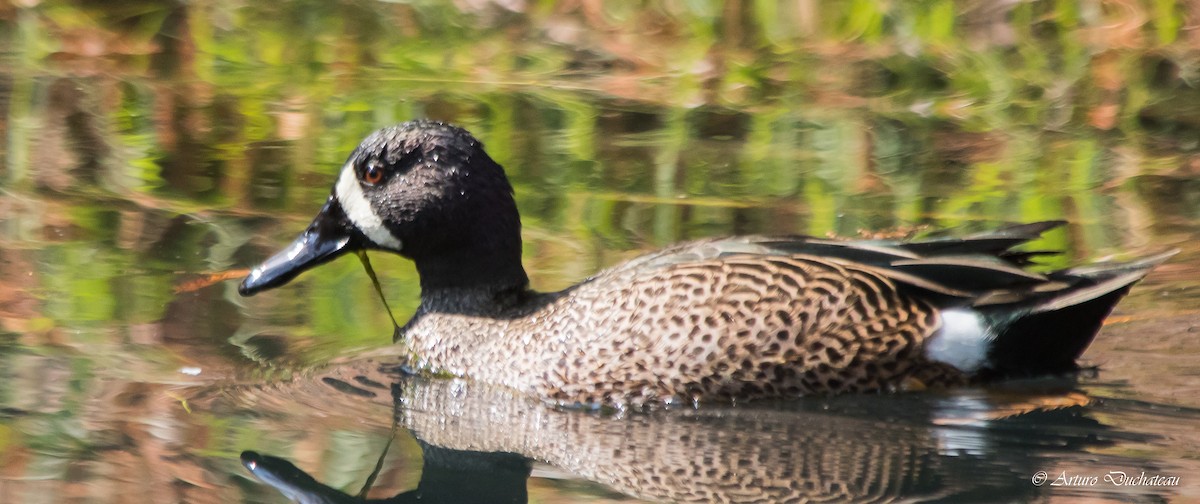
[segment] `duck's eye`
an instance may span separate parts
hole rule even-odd
[[[369,164],[363,173],[363,180],[367,183],[373,185],[379,183],[383,177],[383,169],[374,164]]]

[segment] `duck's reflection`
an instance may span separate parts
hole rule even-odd
[[[744,407],[707,407],[621,415],[555,409],[528,398],[479,384],[388,375],[388,369],[376,367],[367,374],[348,366],[320,379],[324,393],[355,400],[393,401],[397,424],[411,431],[421,445],[425,463],[418,488],[386,499],[367,502],[527,502],[526,484],[534,462],[546,463],[630,496],[659,501],[692,502],[783,502],[816,501],[847,502],[1029,500],[1039,489],[1029,478],[1058,452],[1106,443],[1103,426],[1086,415],[1086,397],[1079,393],[1023,394],[1018,397],[979,392],[843,397]],[[248,452],[242,460],[258,478],[300,503],[365,502],[323,485],[284,460]],[[1029,409],[1043,407],[1030,422]]]
[[[517,454],[497,452],[477,452],[448,449],[421,443],[424,462],[420,481],[417,488],[386,499],[366,499],[350,495],[320,483],[290,462],[280,458],[247,451],[241,455],[243,465],[260,480],[270,485],[292,500],[302,504],[327,504],[371,502],[440,504],[461,503],[528,503],[527,480],[531,473],[532,461]]]

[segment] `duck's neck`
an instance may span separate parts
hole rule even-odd
[[[525,311],[521,308],[529,304],[529,300],[538,297],[537,293],[531,291],[525,286],[516,286],[508,288],[455,288],[423,289],[421,293],[421,305],[419,312],[423,314],[440,314],[465,315],[495,319],[503,319],[521,315]]]
[[[403,252],[415,262],[420,278],[423,306],[438,300],[462,299],[456,305],[463,309],[485,313],[511,293],[527,291],[529,282],[521,261],[522,245],[520,216],[515,202],[512,188],[498,165],[481,153],[480,157],[471,161],[477,166],[470,184],[460,179],[445,192],[439,211],[419,219],[424,228],[419,234],[424,239],[405,241]]]
[[[420,276],[422,305],[429,309],[462,313],[487,314],[510,307],[514,300],[528,293],[529,280],[521,261],[521,241],[518,223],[493,223],[488,230],[466,230],[455,234],[464,238],[449,246],[413,258]]]
[[[507,253],[484,250],[474,251],[461,251],[419,259],[415,262],[419,274],[422,291],[450,289],[508,290],[514,288],[522,288],[528,286],[528,278],[521,262],[519,244],[517,250]]]

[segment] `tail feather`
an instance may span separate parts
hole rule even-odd
[[[1076,361],[1090,344],[1117,302],[1127,294],[1134,283],[1142,279],[1152,269],[1176,253],[1172,251],[1124,263],[1103,263],[1054,272],[1047,276],[1070,286],[1015,304],[1001,304],[975,307],[989,322],[995,337],[987,353],[988,371],[984,374],[989,377],[1007,377],[1068,372],[1078,370]]]

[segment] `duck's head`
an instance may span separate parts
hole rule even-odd
[[[302,272],[352,251],[371,249],[386,250],[412,259],[417,265],[423,289],[454,287],[522,287],[528,282],[520,262],[521,245],[519,217],[509,183],[501,167],[484,152],[482,144],[464,129],[438,122],[420,120],[378,130],[366,137],[342,167],[328,200],[308,228],[293,243],[254,268],[238,289],[244,297],[285,284]]]

